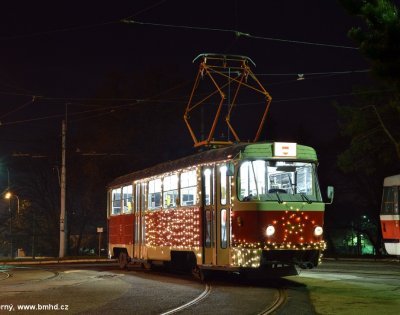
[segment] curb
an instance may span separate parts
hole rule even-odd
[[[114,263],[117,261],[114,259],[56,259],[52,260],[32,260],[26,261],[22,260],[6,261],[0,261],[0,266],[3,265],[35,265],[54,264],[75,263]]]

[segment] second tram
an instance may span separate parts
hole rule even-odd
[[[278,275],[297,274],[296,266],[303,268],[312,268],[317,266],[325,246],[323,231],[325,204],[322,199],[317,174],[317,157],[314,148],[293,143],[265,143],[239,144],[201,152],[191,156],[162,164],[117,178],[108,186],[109,257],[118,258],[121,268],[132,262],[149,267],[154,264],[167,264],[178,268],[189,269],[201,277],[209,270],[223,270],[247,273],[256,272]],[[328,186],[328,198],[333,199],[333,188]]]
[[[380,217],[383,242],[386,250],[389,255],[400,255],[400,224],[399,201],[400,179],[400,175],[385,177],[383,185],[383,193]]]

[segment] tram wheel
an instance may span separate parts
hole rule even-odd
[[[197,279],[203,282],[206,281],[207,275],[207,271],[200,269],[197,265],[192,268],[192,275]]]
[[[151,262],[147,261],[142,263],[141,264],[142,268],[146,270],[150,270],[152,269],[152,265]]]
[[[128,256],[126,252],[120,252],[118,259],[120,269],[126,269],[128,264]]]

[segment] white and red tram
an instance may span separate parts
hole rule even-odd
[[[383,241],[386,250],[389,255],[400,255],[400,224],[399,201],[400,175],[385,177],[383,185],[383,194],[380,215],[381,226]]]
[[[220,270],[246,272],[254,271],[282,275],[297,274],[295,266],[312,268],[318,265],[325,244],[323,238],[324,207],[317,178],[317,156],[313,148],[292,143],[257,143],[253,144],[239,144],[217,149],[213,149],[116,178],[108,187],[108,210],[109,256],[118,259],[122,268],[131,262],[149,266],[162,263],[194,271],[202,275],[208,270]],[[333,199],[333,188],[328,187],[328,196]]]

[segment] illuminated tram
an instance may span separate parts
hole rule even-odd
[[[238,144],[205,151],[174,161],[164,163],[117,178],[108,187],[109,256],[118,259],[121,267],[126,267],[128,263],[139,263],[146,267],[162,264],[190,270],[201,277],[210,270],[222,270],[247,273],[255,272],[280,275],[298,274],[295,267],[312,268],[317,266],[324,248],[323,229],[325,204],[322,199],[317,176],[317,157],[314,148],[293,143],[274,142]],[[328,186],[328,198],[333,199],[333,188]]]
[[[381,209],[380,216],[382,235],[384,244],[386,250],[389,255],[400,255],[400,224],[399,201],[400,175],[393,175],[395,176],[386,177],[384,180],[383,189],[383,193]]]

